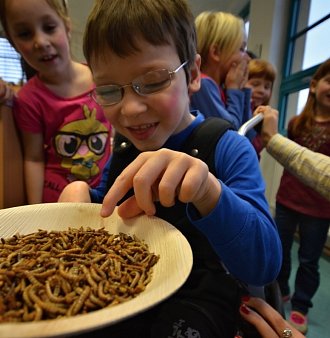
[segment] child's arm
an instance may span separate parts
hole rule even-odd
[[[24,174],[25,184],[27,196],[27,200],[29,204],[42,203],[44,180],[44,171],[45,167],[44,162],[44,149],[43,138],[42,134],[37,134],[26,132],[22,132],[22,136],[24,155]]]
[[[238,130],[242,124],[243,120],[243,115],[245,98],[246,94],[244,91],[237,89],[232,89],[228,90],[227,95],[227,99],[226,104],[222,101],[219,86],[210,78],[202,78],[201,83],[201,87],[199,91],[195,93],[191,96],[191,109],[196,109],[200,111],[205,117],[215,116],[216,117],[220,117],[232,123],[233,127]]]
[[[102,178],[100,184],[95,188],[91,189],[87,183],[83,181],[76,181],[69,184],[63,189],[59,197],[58,202],[85,202],[102,203],[104,195],[106,194],[108,187],[107,183],[108,181],[109,171],[111,162],[111,158],[107,163],[102,172]]]
[[[217,147],[215,160],[217,171],[217,176],[221,182],[222,192],[218,203],[209,215],[202,218],[198,217],[192,207],[188,205],[188,215],[195,226],[208,238],[210,243],[229,271],[236,277],[246,283],[257,286],[267,284],[276,278],[281,265],[281,244],[275,224],[269,210],[269,206],[265,197],[265,186],[255,151],[248,140],[244,137],[240,137],[232,131],[228,131],[222,137]]]
[[[74,181],[66,186],[62,191],[58,200],[58,202],[78,202],[87,203],[91,202],[90,194],[89,190],[89,186],[86,182],[82,181]]]

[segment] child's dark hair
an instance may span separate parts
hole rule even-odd
[[[144,38],[148,43],[158,46],[167,45],[173,42],[181,62],[188,61],[188,66],[193,63],[196,53],[196,35],[193,16],[186,0],[102,0],[96,0],[93,8],[89,16],[85,30],[83,49],[86,60],[90,64],[91,60],[105,56],[105,51],[109,49],[119,56],[124,57],[139,51],[136,41],[139,37]]]
[[[63,21],[66,27],[69,27],[70,23],[66,2],[66,0],[44,0],[58,15]],[[8,26],[7,15],[6,6],[9,0],[0,0],[0,21],[4,30],[6,37],[10,43],[14,46],[8,30]]]
[[[307,132],[312,129],[313,119],[314,121],[315,108],[317,103],[316,100],[315,93],[311,91],[311,86],[310,88],[308,97],[305,105],[301,113],[293,119],[292,124],[292,131],[293,135],[297,136],[303,133]],[[313,76],[311,82],[317,82],[328,74],[330,74],[330,59],[328,59],[323,63],[321,64]]]

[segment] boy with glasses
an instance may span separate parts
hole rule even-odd
[[[194,256],[194,267],[186,283],[177,293],[161,304],[142,314],[107,329],[107,333],[114,337],[233,337],[236,332],[240,301],[240,287],[237,281],[257,285],[263,285],[275,279],[280,266],[281,250],[277,232],[264,196],[264,185],[255,153],[247,139],[230,130],[226,131],[213,149],[215,168],[212,174],[204,162],[183,152],[184,144],[192,132],[203,123],[204,117],[197,111],[189,112],[189,96],[200,88],[200,56],[196,54],[196,39],[193,16],[185,0],[134,0],[96,1],[88,20],[84,41],[85,56],[92,69],[96,87],[93,94],[94,99],[102,105],[106,115],[116,131],[114,152],[99,187],[91,190],[84,182],[74,182],[64,189],[59,201],[94,202],[103,204],[101,213],[103,217],[110,216],[117,204],[119,216],[127,218],[143,213],[160,217],[175,225],[187,238],[191,245]]]

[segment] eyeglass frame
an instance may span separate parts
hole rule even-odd
[[[101,150],[97,150],[91,146],[92,143],[90,142],[91,138],[95,136],[99,138],[104,135],[105,135],[107,139],[109,135],[109,131],[103,131],[91,133],[86,135],[73,132],[58,131],[54,138],[54,146],[56,153],[64,158],[72,158],[76,154],[80,147],[83,142],[86,142],[86,144],[89,150],[93,153],[98,156],[104,153],[106,143],[105,141],[102,145],[102,149]],[[59,147],[58,144],[58,139],[64,136],[73,137],[78,141],[74,151],[68,155],[63,153]]]
[[[175,70],[170,71],[170,70],[164,68],[162,69],[153,70],[139,76],[134,79],[129,83],[121,86],[120,85],[112,84],[99,86],[95,87],[92,91],[91,96],[95,102],[99,104],[101,106],[111,106],[117,104],[122,101],[122,100],[124,96],[124,88],[128,87],[132,87],[132,88],[137,95],[142,96],[146,96],[157,93],[167,88],[171,85],[172,79],[173,76],[185,66],[188,64],[188,60],[179,65]],[[149,73],[156,72],[159,71],[168,71],[169,81],[168,85],[165,86],[153,92],[152,92],[145,94],[139,92],[139,83],[134,83],[135,80],[138,79],[143,76],[147,75]],[[109,87],[116,87],[121,94],[121,97],[119,101],[111,103],[100,103],[97,98],[98,93],[97,95],[96,91],[99,89],[105,88]]]

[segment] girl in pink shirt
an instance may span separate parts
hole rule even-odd
[[[78,179],[83,180],[93,187],[98,185],[102,170],[110,155],[110,137],[111,127],[100,106],[93,101],[90,94],[94,86],[90,69],[85,65],[72,60],[69,43],[71,26],[65,2],[56,0],[1,0],[0,4],[2,25],[10,42],[21,55],[28,64],[36,70],[36,75],[29,80],[19,92],[14,102],[14,115],[21,134],[24,153],[24,173],[27,197],[27,203],[56,202],[60,193],[67,184]]]

